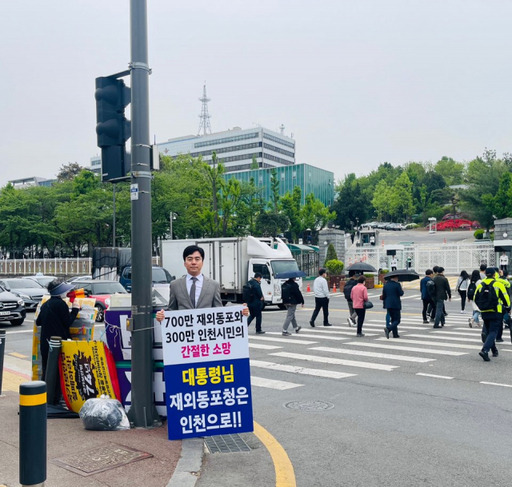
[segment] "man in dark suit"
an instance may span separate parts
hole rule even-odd
[[[219,283],[205,276],[201,272],[204,261],[204,250],[200,247],[196,245],[190,245],[184,249],[183,254],[184,265],[187,271],[186,275],[171,282],[168,310],[180,310],[200,308],[222,307],[223,305],[220,294],[220,287]],[[156,319],[161,322],[164,318],[164,310],[161,310],[156,313]],[[249,315],[246,306],[243,311],[245,316]]]
[[[401,318],[401,301],[400,297],[405,293],[398,281],[398,276],[393,277],[389,278],[383,288],[383,305],[390,315],[390,325],[384,328],[386,338],[388,338],[391,331],[394,338],[399,338],[398,328]]]
[[[252,291],[251,296],[247,303],[249,308],[250,316],[247,322],[248,327],[254,318],[256,321],[256,334],[265,334],[261,327],[262,323],[262,311],[263,307],[264,299],[260,284],[262,279],[262,273],[256,272],[253,277],[248,283]]]

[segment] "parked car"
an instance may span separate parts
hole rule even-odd
[[[35,311],[43,296],[48,293],[47,289],[37,282],[30,279],[14,278],[5,278],[0,280],[0,285],[8,291],[24,300],[26,311]]]
[[[92,276],[90,275],[80,275],[78,276],[74,276],[66,280],[67,283],[72,284],[80,282],[78,281],[88,280],[92,280]]]
[[[45,275],[41,273],[37,273],[37,274],[30,276],[25,276],[21,277],[24,279],[29,279],[37,282],[46,288],[48,287],[49,283],[59,278],[55,276]]]
[[[167,292],[171,281],[174,280],[174,276],[171,275],[165,268],[157,266],[152,266],[152,281],[153,287],[157,287],[161,289],[164,286],[157,286],[162,285],[167,286]],[[126,266],[121,273],[120,280],[119,282],[123,285],[128,292],[131,292],[132,284],[132,266]]]
[[[96,299],[96,303],[95,306],[97,311],[96,322],[103,322],[105,310],[110,306],[110,296],[113,294],[127,294],[126,289],[118,281],[108,280],[94,280],[83,280],[75,282],[75,289],[79,289],[83,288],[86,295]]]
[[[8,291],[0,285],[0,322],[9,321],[11,325],[18,326],[22,324],[26,316],[26,311],[24,301],[19,297]]]

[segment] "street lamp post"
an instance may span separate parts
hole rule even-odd
[[[170,220],[170,239],[173,239],[173,220],[175,220],[178,214],[171,211],[170,214],[169,218]]]

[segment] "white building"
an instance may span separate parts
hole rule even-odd
[[[193,157],[201,156],[204,162],[211,162],[213,152],[216,153],[218,162],[223,162],[227,172],[247,170],[253,168],[253,161],[255,161],[258,168],[269,168],[286,166],[295,164],[295,140],[291,138],[261,127],[243,130],[238,126],[230,130],[201,136],[187,136],[170,139],[166,142],[158,144],[159,151],[163,155],[174,157],[180,154],[189,154]]]

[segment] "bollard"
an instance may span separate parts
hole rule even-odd
[[[44,485],[47,473],[47,422],[46,383],[42,381],[34,381],[21,384],[19,388],[20,401],[19,418],[19,481],[22,486],[29,486]]]
[[[6,331],[4,330],[0,330],[0,396],[2,393],[3,369],[4,359],[5,345],[6,335]]]
[[[47,403],[53,405],[57,404],[60,399],[59,372],[59,367],[58,365],[61,348],[61,337],[55,336],[51,336],[49,343],[49,351],[44,380],[47,385]]]

